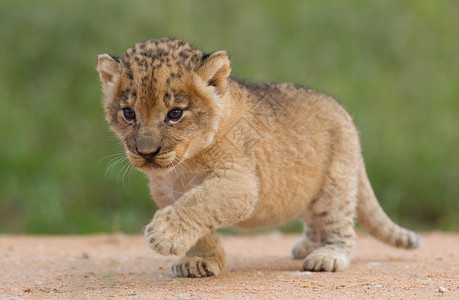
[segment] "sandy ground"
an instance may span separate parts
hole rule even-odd
[[[71,236],[0,236],[0,299],[43,299],[47,298],[70,299],[92,298],[163,299],[368,299],[459,299],[459,234],[423,233],[423,245],[420,249],[411,251],[396,249],[385,245],[368,236],[359,236],[351,265],[347,270],[337,273],[320,273],[300,272],[301,262],[290,257],[290,248],[299,236],[273,233],[259,236],[226,236],[221,238],[228,255],[228,266],[226,271],[217,277],[188,279],[172,277],[170,267],[177,257],[163,257],[151,251],[141,236],[111,235]]]

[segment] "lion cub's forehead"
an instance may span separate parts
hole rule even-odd
[[[169,80],[166,84],[170,83],[174,79],[179,78],[192,70],[196,69],[201,63],[203,56],[202,52],[188,43],[179,40],[164,38],[139,43],[129,49],[122,55],[121,60],[126,77],[132,80],[141,80],[141,83],[146,84],[149,80],[153,83],[159,83],[160,79]],[[167,75],[169,78],[162,78]]]
[[[192,70],[196,70],[201,65],[204,54],[198,49],[183,41],[167,38],[163,38],[139,43],[130,48],[121,56],[120,61],[122,67],[123,81],[122,86],[134,95],[129,97],[131,101],[136,102],[139,106],[143,101],[145,105],[150,106],[162,100],[167,103],[169,98],[179,100],[177,96],[183,88],[184,84],[187,80],[187,76]]]

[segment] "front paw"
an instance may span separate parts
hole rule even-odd
[[[189,257],[185,256],[180,259],[173,265],[172,270],[174,275],[178,277],[199,277],[216,276],[221,273],[225,266],[225,261],[218,257],[209,257],[205,258],[194,256],[196,257]]]
[[[200,236],[198,228],[192,226],[193,222],[185,215],[178,214],[174,207],[169,206],[157,211],[151,223],[145,228],[145,238],[150,248],[160,254],[165,255],[182,255],[196,243]]]

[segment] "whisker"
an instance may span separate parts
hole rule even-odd
[[[123,176],[121,178],[121,184],[122,182],[123,186],[126,186],[124,180],[125,175],[127,170],[129,169],[130,163],[129,161],[126,161],[118,174],[117,178],[119,182],[120,180],[120,176],[122,172],[123,174]]]
[[[119,153],[117,153],[108,155],[103,157],[100,159],[99,159],[97,163],[101,163],[103,160],[113,157],[120,157],[125,155],[125,153],[123,152]]]
[[[120,163],[126,162],[130,162],[129,161],[124,155],[121,157],[116,157],[114,158],[108,163],[107,168],[105,174],[106,175],[117,165]]]
[[[180,165],[178,164],[176,164],[176,169],[178,170],[179,174],[178,180],[180,180],[180,182],[183,188],[187,187],[186,186],[186,182],[183,182],[188,179],[184,177],[188,174],[185,171],[184,173]]]
[[[176,165],[173,160],[171,163],[172,165],[172,169],[174,172],[175,176],[176,180],[175,178],[173,185],[172,186],[172,195],[174,200],[179,200],[174,198],[177,197],[173,194],[176,193],[176,194],[182,192],[177,190],[176,189],[176,181],[179,177],[177,173],[176,166]]]
[[[123,174],[122,181],[123,183],[124,181],[124,177],[125,179],[126,174],[128,174],[128,176],[127,180],[129,181],[129,174],[132,170],[132,165],[129,163],[128,163],[126,168]]]

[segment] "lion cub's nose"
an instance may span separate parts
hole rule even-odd
[[[138,149],[137,147],[137,153],[142,157],[146,159],[150,159],[152,158],[160,152],[160,147],[157,147],[159,148],[153,150],[151,149]]]

